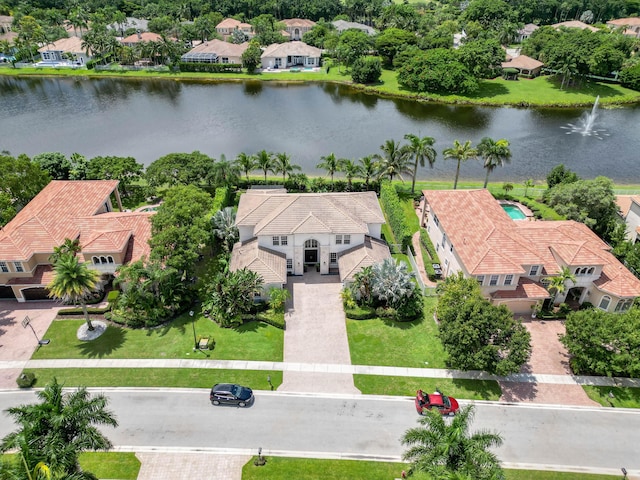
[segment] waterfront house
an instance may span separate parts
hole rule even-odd
[[[297,41],[302,40],[303,35],[312,29],[316,24],[316,23],[310,20],[297,18],[291,19],[284,19],[279,22],[285,25],[285,30],[288,34],[288,38],[292,41]]]
[[[91,58],[83,47],[81,38],[74,36],[73,37],[63,38],[48,44],[38,49],[43,63],[62,63],[69,62],[78,65],[83,65]]]
[[[62,245],[66,239],[78,239],[82,248],[81,259],[91,268],[101,273],[103,284],[113,274],[118,266],[148,256],[150,252],[148,241],[151,235],[150,212],[123,212],[118,191],[118,181],[112,180],[96,181],[52,181],[4,227],[0,231],[0,298],[14,298],[19,302],[49,298],[47,286],[53,277],[53,268],[49,258],[56,247]],[[113,202],[117,207],[119,211],[114,211]]]
[[[335,27],[337,32],[340,33],[350,29],[355,29],[363,31],[369,35],[375,35],[377,32],[373,27],[363,24],[355,22],[351,22],[343,20],[338,20],[331,22]]]
[[[626,225],[626,239],[635,243],[640,239],[640,195],[618,195],[616,198],[616,202],[619,208],[621,216]]]
[[[611,20],[605,23],[613,29],[622,29],[624,34],[635,37],[640,38],[640,17],[631,17],[627,18],[623,18]]]
[[[476,278],[484,296],[496,305],[505,305],[516,314],[530,314],[534,306],[552,298],[546,287],[549,278],[560,273],[565,266],[576,276],[576,283],[567,282],[566,290],[553,299],[557,303],[566,301],[581,304],[588,302],[605,311],[619,312],[628,310],[636,297],[640,296],[640,281],[613,256],[608,245],[583,224],[573,221],[513,221],[487,189],[477,190],[424,190],[425,206],[422,221],[439,256],[444,277],[461,271],[467,277]]]
[[[296,67],[319,67],[321,63],[321,50],[317,48],[300,41],[293,41],[291,42],[271,44],[265,48],[261,56],[262,68],[267,69],[271,68],[278,69]]]
[[[341,281],[347,283],[353,280],[353,276],[363,268],[382,261],[390,256],[389,248],[381,238],[381,227],[385,221],[375,192],[339,193],[288,193],[283,189],[256,189],[252,188],[241,196],[236,217],[236,225],[239,231],[239,242],[234,245],[230,265],[231,271],[247,268],[260,274],[264,279],[265,290],[272,286],[281,287],[287,283],[287,275],[302,275],[309,269],[317,270],[322,274],[339,273]]]
[[[544,64],[541,62],[525,55],[519,55],[506,61],[501,63],[501,67],[504,69],[510,68],[518,70],[518,74],[531,78],[538,76],[540,73]]]
[[[161,35],[151,32],[137,32],[126,37],[119,41],[121,44],[128,47],[133,47],[144,42],[158,42],[162,41]]]
[[[181,61],[195,63],[211,63],[234,64],[242,64],[242,55],[250,45],[246,42],[239,44],[235,44],[216,39],[212,39],[200,44],[181,57]]]

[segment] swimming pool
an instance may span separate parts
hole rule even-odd
[[[513,220],[524,220],[528,217],[525,214],[518,206],[510,204],[501,204],[501,206],[510,217]]]

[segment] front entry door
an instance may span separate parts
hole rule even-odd
[[[311,263],[312,264],[318,263],[318,253],[317,249],[307,249],[309,250],[305,250],[305,263],[307,264]]]

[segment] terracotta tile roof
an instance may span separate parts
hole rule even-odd
[[[242,22],[232,18],[224,18],[220,23],[216,25],[216,29],[230,29],[239,28]]]
[[[499,290],[492,293],[491,296],[494,299],[545,299],[550,297],[548,290],[541,284],[525,277],[521,277],[515,290]]]
[[[38,265],[34,271],[33,276],[29,277],[15,277],[10,279],[7,283],[7,285],[48,285],[53,279],[54,274],[52,265]]]
[[[214,53],[221,57],[240,57],[248,47],[249,43],[245,42],[241,44],[235,44],[216,39],[212,39],[200,44],[187,53]]]
[[[38,49],[38,52],[61,51],[67,53],[85,53],[85,50],[82,46],[82,41],[79,37],[71,36],[73,37],[64,38],[57,40],[42,47]]]
[[[629,27],[640,26],[640,17],[629,17],[627,18],[623,18],[611,20],[605,23],[609,24],[607,25],[620,26],[627,26]]]
[[[284,235],[298,233],[323,233],[346,234],[369,233],[368,224],[383,224],[385,220],[374,192],[288,194],[277,191],[273,193],[252,193],[250,189],[241,197],[236,217],[236,225],[241,226],[254,226],[253,235]]]
[[[511,61],[501,63],[502,68],[514,68],[532,70],[543,66],[544,64],[541,62],[525,55],[520,55],[509,60]]]
[[[261,56],[261,58],[295,56],[305,56],[315,58],[321,56],[322,51],[301,41],[290,41],[292,42],[281,43],[277,43],[267,46]]]
[[[583,22],[575,20],[568,21],[557,23],[552,25],[553,28],[558,29],[562,27],[571,28],[588,29],[593,32],[598,31],[598,29],[587,24]]]
[[[255,272],[261,276],[265,285],[272,284],[284,284],[287,282],[286,259],[286,254],[278,252],[259,246],[257,237],[243,243],[238,242],[234,245],[232,253],[229,267],[231,271],[235,271],[245,268]]]
[[[286,19],[279,21],[289,28],[296,28],[294,27],[303,28],[310,28],[316,25],[316,22],[307,19],[294,18],[290,19]]]
[[[383,261],[391,256],[388,246],[385,242],[366,236],[363,244],[354,247],[348,250],[341,252],[338,258],[338,262],[340,274],[340,278],[342,282],[350,282],[354,280],[354,276],[362,269]]]
[[[118,181],[113,180],[97,181],[52,181],[0,231],[0,259],[26,261],[35,253],[52,253],[54,247],[62,244],[66,238],[74,239],[79,237],[80,229],[73,219],[88,216],[93,216],[100,210],[111,194],[117,187]]]
[[[129,43],[152,42],[158,42],[162,40],[161,35],[151,32],[143,32],[139,34],[135,33],[126,37],[121,40],[121,43],[125,44]]]
[[[623,218],[627,218],[626,217],[629,211],[633,202],[634,202],[640,205],[640,195],[616,195],[616,203],[620,211]]]

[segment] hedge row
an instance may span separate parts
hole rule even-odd
[[[388,222],[396,241],[402,245],[403,253],[411,244],[411,235],[410,230],[406,222],[403,208],[394,186],[389,182],[382,182],[380,190],[380,200]]]
[[[217,212],[221,210],[230,205],[231,196],[231,192],[229,187],[225,186],[226,187],[220,187],[216,188],[215,193],[212,211]]]
[[[278,318],[278,320],[262,315],[256,315],[255,320],[268,324],[280,329],[285,330],[286,324],[287,323],[283,320],[285,319],[279,320]]]
[[[362,306],[358,306],[358,307],[350,309],[345,307],[345,312],[346,318],[357,320],[364,320],[376,318],[377,316],[375,308],[371,307]]]
[[[94,307],[88,307],[87,310],[88,314],[104,314],[110,311],[112,307],[112,305],[117,299],[120,293],[118,290],[111,290],[107,296],[107,300],[108,302],[107,306],[98,308]],[[58,315],[81,315],[84,313],[81,307],[75,307],[69,308],[62,309],[58,311]],[[103,299],[98,299],[95,303],[99,302]]]
[[[181,72],[197,72],[220,73],[237,73],[242,72],[242,64],[230,64],[208,63],[202,63],[180,62],[178,65]]]
[[[440,263],[440,261],[436,251],[426,230],[422,229],[420,231],[420,241],[421,245],[426,251],[429,255],[423,255],[423,263],[427,274],[430,280],[436,280],[436,275],[432,263]]]

